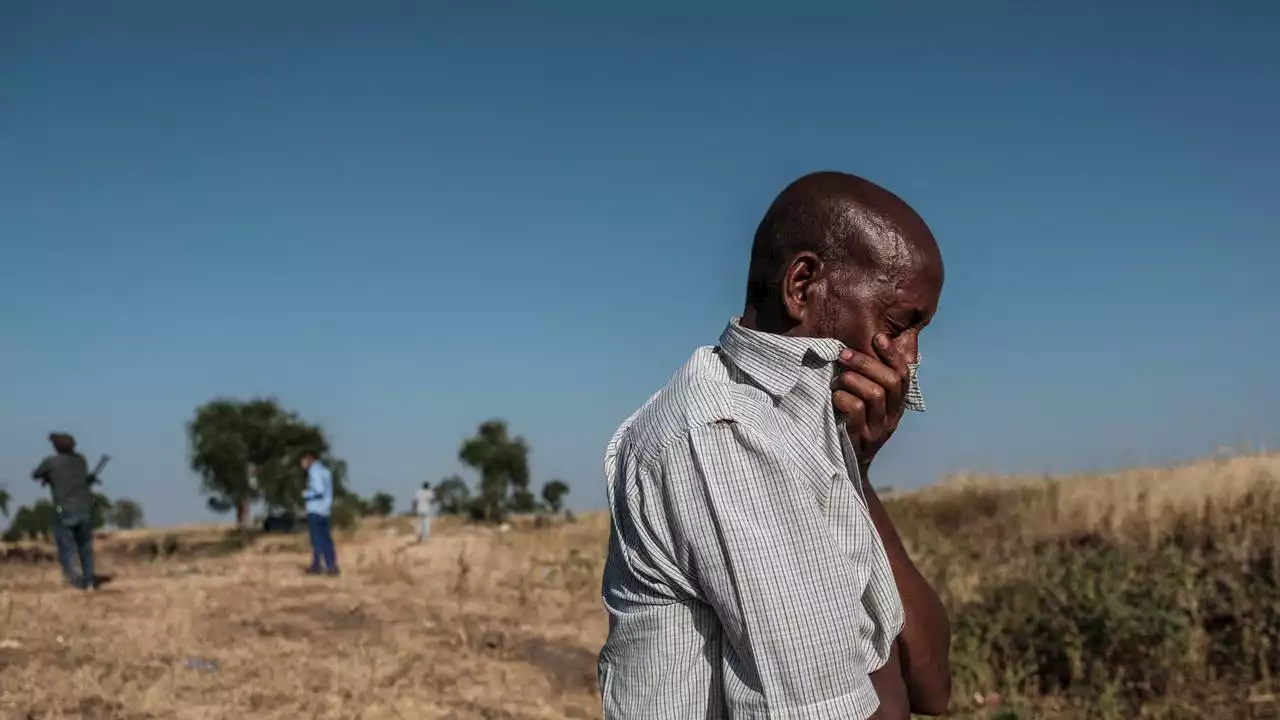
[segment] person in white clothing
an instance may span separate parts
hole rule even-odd
[[[435,496],[429,482],[424,482],[421,489],[416,493],[414,501],[414,509],[419,519],[419,539],[421,543],[425,543],[429,535],[431,520],[434,513]]]

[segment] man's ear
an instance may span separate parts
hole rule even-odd
[[[816,317],[823,293],[822,278],[823,264],[820,258],[814,253],[806,251],[796,255],[787,266],[781,285],[783,305],[789,317],[794,323],[802,325]]]

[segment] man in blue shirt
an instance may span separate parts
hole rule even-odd
[[[333,501],[333,487],[332,476],[328,468],[318,460],[314,452],[306,451],[301,455],[301,465],[307,475],[307,484],[303,495],[307,516],[307,521],[313,553],[311,565],[307,570],[308,574],[321,574],[321,558],[324,562],[324,571],[331,576],[339,573],[331,531],[331,512]]]

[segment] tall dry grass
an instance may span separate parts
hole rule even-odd
[[[886,502],[923,570],[941,592],[953,616],[953,666],[957,683],[957,706],[994,717],[1167,718],[1235,718],[1274,712],[1273,680],[1280,669],[1280,576],[1277,572],[1277,533],[1273,521],[1280,509],[1280,456],[1266,455],[1201,461],[1173,467],[1065,478],[1014,478],[966,477]],[[990,692],[1002,696],[998,711],[974,706]]]
[[[505,533],[445,520],[427,547],[414,545],[409,520],[370,523],[338,541],[344,576],[334,580],[304,577],[305,537],[260,538],[250,543],[217,527],[120,533],[100,543],[101,565],[117,579],[94,595],[67,591],[54,565],[0,565],[0,716],[55,718],[599,718],[593,662],[607,627],[598,596],[608,518],[595,515],[544,529],[525,523]],[[1273,517],[1280,506],[1280,457],[1252,456],[1076,478],[963,478],[885,501],[923,570],[933,580],[953,613],[956,716],[976,718],[1239,718],[1273,713],[1272,681],[1280,667],[1280,582]]]

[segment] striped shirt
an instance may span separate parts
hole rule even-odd
[[[605,466],[612,527],[602,591],[611,622],[598,667],[605,720],[685,720],[711,718],[866,720],[880,705],[868,675],[885,664],[905,618],[883,545],[870,519],[850,441],[833,411],[831,383],[842,344],[830,339],[795,338],[746,330],[734,319],[717,346],[699,348],[671,380],[620,427],[606,449]]]

